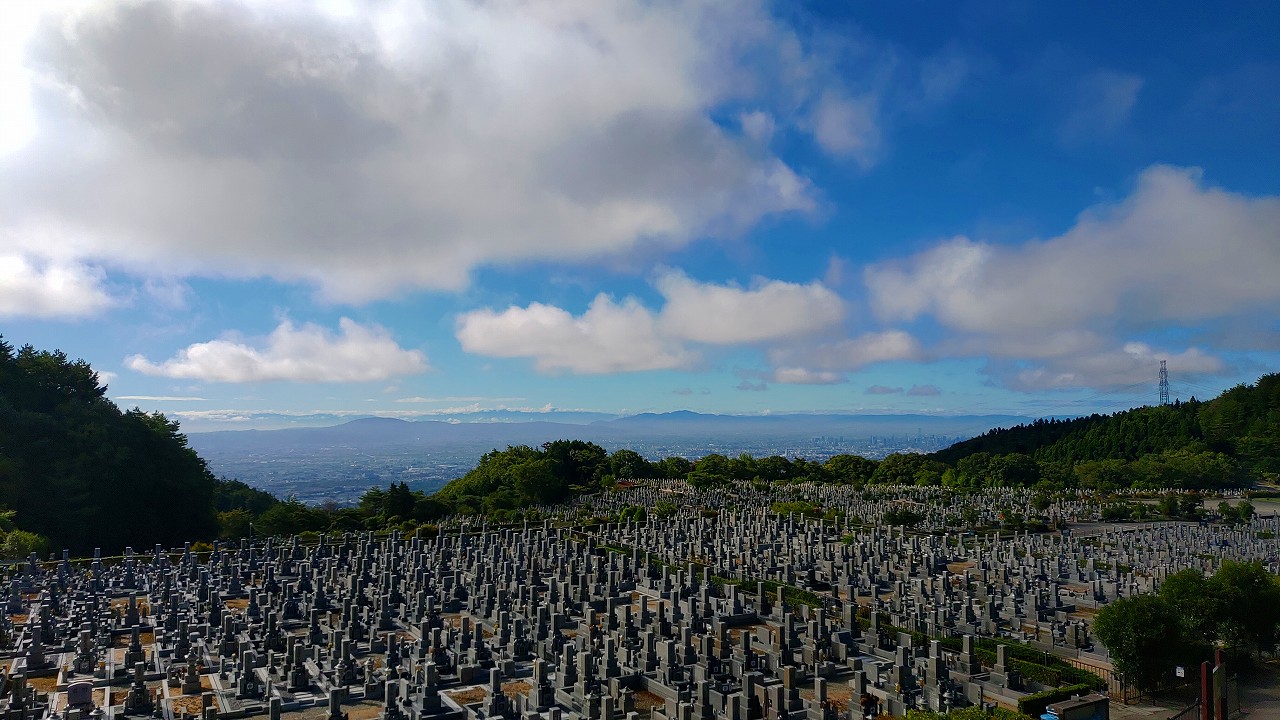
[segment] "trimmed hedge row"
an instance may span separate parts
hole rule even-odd
[[[1043,684],[1056,686],[1065,683],[1085,686],[1092,690],[1105,690],[1107,686],[1106,680],[1091,672],[1075,667],[1055,656],[1049,655],[1033,647],[991,638],[977,638],[974,644],[974,655],[986,668],[996,665],[998,645],[1004,645],[1010,667],[1026,679]],[[917,647],[926,647],[932,638],[917,631],[885,625],[881,628],[888,633],[903,632],[910,636]],[[940,645],[947,650],[959,651],[963,645],[960,637],[939,638]],[[860,614],[857,619],[860,627],[865,631],[870,627],[869,619]]]
[[[1058,688],[1027,695],[1018,700],[1018,711],[1037,719],[1047,708],[1049,704],[1070,698],[1077,695],[1088,694],[1092,689],[1088,684],[1077,684]]]

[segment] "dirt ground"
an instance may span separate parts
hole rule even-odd
[[[532,688],[530,683],[520,680],[513,680],[511,681],[503,682],[501,686],[503,693],[509,698],[514,700],[517,695],[528,696]]]
[[[131,634],[116,635],[112,639],[112,646],[116,648],[128,648],[132,641]],[[139,637],[141,645],[146,646],[154,645],[154,632],[140,632]]]
[[[191,715],[200,715],[203,709],[203,703],[202,696],[198,695],[183,695],[170,698],[170,705],[174,714],[185,713]]]
[[[373,720],[382,712],[382,703],[374,701],[362,701],[357,703],[343,704],[343,712],[347,714],[351,720]],[[328,713],[327,705],[320,705],[297,711],[282,713],[281,720],[326,720]]]
[[[665,706],[665,700],[656,694],[646,690],[642,690],[634,694],[635,707],[636,711],[641,712],[649,711],[654,708],[661,708]]]
[[[828,701],[839,713],[843,713],[847,710],[849,702],[851,698],[851,690],[846,686],[828,686],[826,695]],[[812,700],[814,696],[814,692],[811,688],[807,689],[802,688],[799,692],[801,697],[805,699]]]
[[[48,693],[56,691],[57,681],[57,675],[51,675],[39,677],[28,677],[25,683],[40,693]]]
[[[482,701],[487,697],[487,691],[482,687],[477,686],[468,689],[445,693],[459,705],[465,705]]]

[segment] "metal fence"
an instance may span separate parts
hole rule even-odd
[[[1074,657],[1055,652],[1056,658],[1077,668],[1093,673],[1107,682],[1107,694],[1112,700],[1125,704],[1131,704],[1137,700],[1141,693],[1125,684],[1123,678],[1109,667],[1079,656]]]

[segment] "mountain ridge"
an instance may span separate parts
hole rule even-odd
[[[1001,425],[1032,421],[1030,417],[998,414],[982,415],[864,414],[844,413],[795,413],[759,415],[716,414],[683,410],[664,413],[644,413],[583,424],[545,420],[510,422],[452,422],[447,420],[376,417],[357,418],[338,424],[314,427],[266,429],[231,429],[186,433],[189,439],[197,449],[214,449],[240,444],[258,447],[293,439],[307,443],[368,441],[383,445],[407,442],[425,442],[499,440],[507,436],[522,438],[541,433],[565,433],[561,437],[587,435],[610,441],[636,440],[639,434],[680,435],[693,430],[704,432],[745,432],[769,430],[791,437],[823,435],[856,435],[860,437],[908,433],[918,431],[947,435],[975,435]]]

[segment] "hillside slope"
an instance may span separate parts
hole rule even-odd
[[[1238,386],[1207,402],[1194,401],[1166,406],[1137,408],[1108,415],[1096,415],[1068,420],[1045,420],[991,431],[933,454],[933,458],[951,465],[980,453],[995,455],[1014,453],[1025,454],[1039,461],[1073,464],[1095,461],[1137,461],[1153,455],[1213,453],[1232,459],[1248,475],[1280,473],[1280,374],[1268,374],[1252,385]]]
[[[72,362],[61,352],[37,351],[28,345],[16,351],[0,338],[0,504],[15,512],[12,521],[21,529],[47,537],[53,550],[91,551],[95,546],[114,553],[129,545],[142,552],[158,542],[170,546],[189,540],[216,537],[217,523],[213,505],[214,481],[202,459],[188,446],[177,425],[159,414],[148,414],[136,409],[124,412],[108,399],[96,373],[83,361]]]

